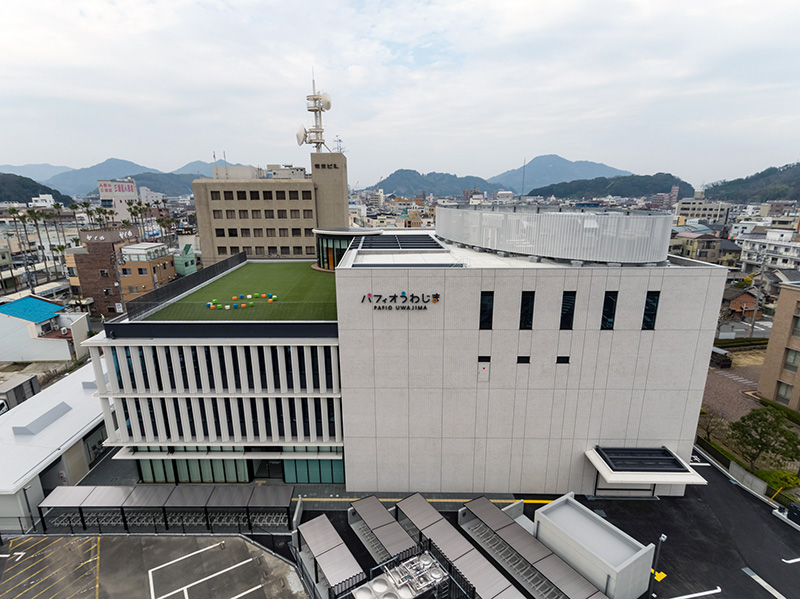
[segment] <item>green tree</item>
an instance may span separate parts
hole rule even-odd
[[[749,463],[751,472],[755,473],[758,460],[763,458],[772,464],[780,459],[789,460],[800,459],[800,439],[783,413],[772,407],[765,407],[752,411],[729,426],[729,437],[733,442],[744,459]]]
[[[712,442],[712,436],[716,434],[717,437],[724,435],[728,422],[723,413],[714,408],[709,407],[701,410],[698,426],[705,434],[706,441]]]

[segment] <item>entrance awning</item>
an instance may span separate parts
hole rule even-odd
[[[604,481],[610,484],[654,485],[659,484],[695,484],[704,485],[708,482],[685,462],[666,447],[656,448],[603,448],[596,445],[594,449],[586,450],[585,454]]]

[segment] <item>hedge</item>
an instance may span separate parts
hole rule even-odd
[[[734,348],[750,346],[757,347],[768,345],[769,339],[763,338],[739,338],[737,339],[715,339],[714,346],[722,349],[729,348]]]
[[[795,411],[788,407],[773,401],[762,398],[759,398],[759,400],[762,405],[772,407],[782,412],[789,420],[795,424],[800,425],[800,412]]]

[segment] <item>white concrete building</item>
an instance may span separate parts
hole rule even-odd
[[[742,272],[753,273],[760,271],[762,262],[766,270],[783,269],[800,269],[800,244],[796,231],[781,229],[770,229],[764,234],[741,234],[736,239],[736,243],[742,247]]]
[[[0,531],[20,531],[20,517],[26,529],[31,524],[25,494],[36,519],[36,507],[47,494],[57,486],[77,484],[89,470],[89,465],[102,451],[102,442],[105,437],[101,408],[94,396],[97,390],[91,366],[86,365],[32,397],[7,413],[0,415],[0,453],[2,460],[0,471]]]
[[[0,347],[0,361],[28,360],[33,361],[61,361],[79,359],[85,356],[88,350],[80,344],[88,338],[88,315],[84,313],[65,313],[65,307],[58,303],[35,296],[27,296],[0,306],[0,338],[4,339]]]
[[[356,236],[336,270],[336,320],[262,320],[255,311],[215,313],[199,286],[172,296],[163,288],[155,302],[142,297],[142,309],[105,325],[106,332],[88,340],[111,444],[125,447],[118,457],[138,460],[143,480],[190,482],[247,481],[273,473],[291,483],[345,481],[349,491],[501,492],[680,495],[686,484],[703,482],[688,466],[727,269],[667,255],[671,218],[670,214],[439,209],[436,237],[428,233],[384,233]],[[633,479],[595,460],[616,448],[669,455],[669,471],[640,470]],[[229,269],[207,284],[215,290],[227,280],[270,281],[269,271],[229,276]],[[167,314],[190,309],[200,296],[207,314],[172,322]],[[278,265],[249,262],[233,268],[273,268]],[[313,308],[297,304],[307,319]]]

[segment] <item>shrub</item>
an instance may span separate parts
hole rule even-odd
[[[765,406],[769,406],[777,409],[783,413],[789,420],[795,424],[800,425],[800,412],[795,411],[788,407],[773,401],[763,398],[759,398],[760,403]]]
[[[757,473],[758,477],[767,482],[769,486],[776,490],[782,487],[785,490],[800,487],[800,479],[796,473],[780,470],[762,470]]]

